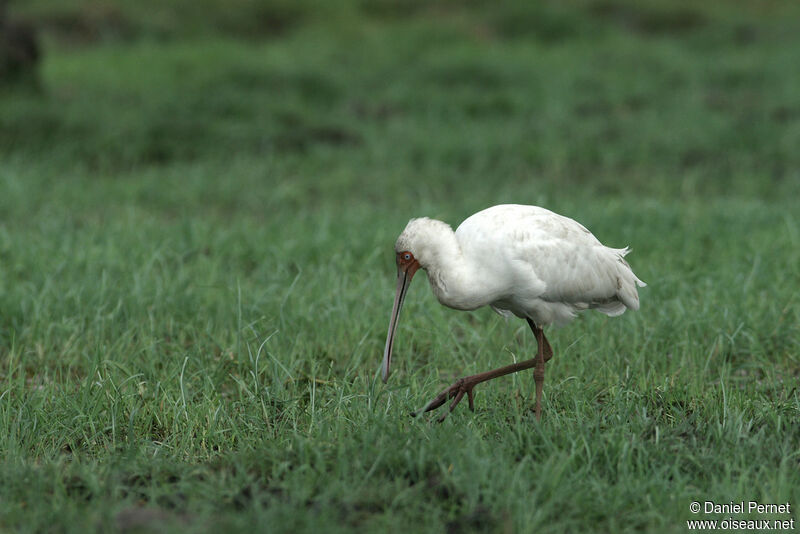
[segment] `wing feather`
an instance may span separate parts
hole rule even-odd
[[[611,316],[621,315],[627,307],[636,311],[639,307],[637,286],[645,285],[633,272],[624,258],[629,248],[616,249],[604,246],[593,234],[578,222],[545,209],[532,206],[504,205],[487,209],[469,218],[457,229],[456,234],[468,238],[461,241],[482,251],[487,263],[487,269],[497,273],[498,266],[505,266],[504,278],[511,281],[508,294],[501,297],[495,308],[508,309],[518,315],[534,315],[543,323],[569,321],[578,310],[592,308]],[[487,257],[487,250],[494,258]]]

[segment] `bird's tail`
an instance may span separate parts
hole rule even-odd
[[[620,309],[608,310],[612,313],[599,309],[609,315],[619,315],[627,308],[635,311],[639,309],[639,300],[637,287],[645,287],[647,284],[636,276],[629,264],[624,258],[630,251],[629,246],[622,249],[612,249],[616,254],[618,259],[617,272],[617,297],[624,307]]]

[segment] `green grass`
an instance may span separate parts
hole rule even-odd
[[[314,4],[239,2],[236,14],[208,0],[204,17],[177,2],[174,6],[36,1],[11,5],[43,28],[46,45],[39,90],[4,89],[0,103],[0,531],[339,531],[470,532],[686,531],[690,501],[789,503],[800,507],[800,206],[800,70],[800,18],[790,2],[667,5],[656,2],[481,3],[349,2],[334,10]],[[486,309],[466,314],[440,307],[422,278],[412,285],[400,323],[391,380],[383,386],[378,373],[394,286],[393,241],[410,217],[428,215],[456,224],[476,210],[502,202],[536,203],[577,219],[609,246],[632,246],[630,263],[648,286],[640,291],[642,310],[614,319],[589,312],[566,328],[547,331],[556,355],[548,365],[542,423],[532,418],[533,379],[527,372],[477,387],[475,414],[461,406],[441,425],[407,416],[456,378],[530,357],[536,344],[523,321],[506,321]],[[99,28],[76,35],[63,18]],[[286,24],[264,30],[278,13]]]

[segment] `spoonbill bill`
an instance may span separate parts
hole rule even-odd
[[[452,397],[449,409],[440,416],[441,422],[467,394],[470,409],[474,410],[473,389],[478,383],[533,367],[536,397],[534,411],[538,421],[541,417],[541,400],[546,363],[554,355],[542,327],[552,324],[563,325],[573,320],[579,311],[595,309],[609,316],[620,316],[626,309],[639,310],[638,287],[647,285],[636,276],[625,258],[629,248],[616,249],[605,246],[586,228],[574,220],[540,207],[524,205],[496,205],[470,216],[455,231],[445,222],[428,218],[411,219],[396,241],[397,287],[388,330],[382,365],[382,380],[388,380],[398,318],[412,278],[419,268],[426,271],[431,288],[441,304],[459,310],[473,310],[486,305],[506,317],[515,316],[526,320],[537,340],[538,350],[534,358],[459,379],[412,416],[438,408]]]

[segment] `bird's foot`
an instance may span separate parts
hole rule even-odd
[[[447,416],[460,402],[466,393],[470,410],[474,411],[474,405],[473,388],[479,382],[470,380],[469,377],[459,379],[452,385],[444,390],[421,409],[410,414],[415,417],[421,414],[441,407],[448,399],[452,398],[453,400],[449,407],[448,411],[445,412],[436,420],[441,423]]]

